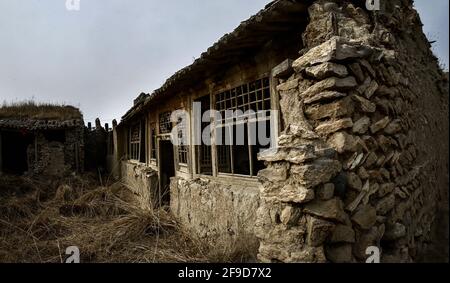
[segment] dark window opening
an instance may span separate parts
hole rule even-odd
[[[146,154],[146,125],[144,121],[141,121],[140,126],[140,144],[139,161],[142,163],[146,163],[147,159]]]
[[[151,153],[150,158],[156,160],[157,158],[157,147],[156,149],[157,139],[156,128],[154,124],[153,124],[151,128]]]
[[[218,171],[221,173],[252,176],[256,176],[259,171],[264,168],[264,163],[258,160],[257,156],[261,151],[270,147],[271,130],[270,121],[271,100],[270,93],[270,84],[268,78],[264,78],[218,94],[216,97],[216,110],[220,111],[221,117],[217,122],[216,134]],[[243,111],[238,115],[234,115],[231,117],[226,117],[226,110],[237,111]],[[254,114],[251,116],[244,112],[252,110]]]
[[[49,130],[51,131],[47,131],[43,132],[44,138],[49,142],[56,142],[65,143],[66,141],[66,135],[65,130]]]
[[[196,154],[197,160],[196,164],[197,166],[196,170],[197,174],[213,175],[212,168],[211,140],[209,136],[209,140],[205,141],[201,138],[201,145],[196,145]],[[194,102],[201,103],[201,113],[200,121],[204,114],[204,113],[210,110],[210,99],[209,95],[201,98]],[[203,133],[205,129],[209,126],[211,121],[205,122],[201,121],[200,126],[200,133]]]
[[[216,128],[216,133],[217,153],[218,167],[218,171],[222,173],[232,173],[232,162],[231,158],[232,146],[230,145],[231,133],[230,127],[226,126]]]
[[[29,170],[28,166],[29,162],[29,158],[35,158],[35,156],[28,156],[28,151],[30,146],[34,145],[34,136],[32,133],[25,131],[19,132],[1,132],[0,136],[1,140],[0,144],[1,146],[1,171],[8,174],[22,175]]]
[[[160,189],[158,199],[162,204],[166,204],[170,203],[170,179],[175,176],[174,156],[174,152],[173,145],[171,141],[161,140],[159,145],[160,155]]]
[[[217,145],[218,169],[220,173],[243,175],[256,176],[259,171],[264,168],[264,162],[258,160],[257,156],[260,151],[269,148],[271,144],[262,145],[260,141],[256,138],[261,130],[259,127],[267,127],[264,130],[270,133],[270,121],[261,121],[259,126],[255,122],[251,123],[243,123],[217,128],[217,140],[221,141],[221,145]],[[232,146],[230,143],[226,144],[227,140],[232,141]]]
[[[252,166],[253,166],[252,170],[255,176],[260,170],[265,168],[264,162],[257,159],[257,157],[260,152],[266,150],[270,148],[271,130],[271,120],[266,120],[264,121],[260,121],[255,125],[250,125],[250,134],[252,137],[263,137],[263,140],[257,138],[256,142],[252,143],[251,150]],[[251,131],[255,131],[254,133]]]
[[[233,136],[234,146],[232,147],[233,159],[232,167],[233,169],[233,174],[244,175],[251,175],[251,168],[249,152],[248,127],[247,123],[242,123],[240,124],[233,125]],[[242,140],[239,140],[239,137],[241,137]],[[243,140],[242,138],[243,134]]]

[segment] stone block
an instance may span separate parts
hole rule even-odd
[[[350,116],[353,114],[354,109],[353,100],[344,98],[338,101],[332,103],[314,106],[311,107],[307,107],[305,113],[309,119],[316,120],[327,118],[333,118],[340,117],[345,115]]]
[[[373,134],[378,132],[379,131],[384,129],[389,124],[390,120],[390,118],[386,116],[386,117],[374,123],[370,126],[370,129]]]
[[[347,151],[351,151],[355,149],[356,143],[356,142],[355,138],[351,135],[350,135],[345,132],[336,132],[338,133],[334,133],[328,140],[327,143],[339,153],[343,153]]]
[[[357,134],[364,134],[368,131],[371,124],[371,120],[369,117],[365,116],[364,116],[354,123],[353,128],[353,132]]]
[[[301,94],[302,98],[307,98],[328,90],[343,91],[351,89],[357,86],[357,83],[354,77],[341,78],[331,77],[329,78],[328,78],[318,82],[310,87],[302,93]]]
[[[325,253],[328,260],[332,262],[333,263],[348,263],[352,262],[352,245],[346,244],[344,245],[335,245],[326,247]]]
[[[329,239],[330,244],[331,243],[354,243],[355,241],[355,233],[352,227],[345,225],[339,224],[337,225],[336,225]]]
[[[313,247],[317,247],[322,245],[329,235],[333,229],[334,228],[334,224],[330,222],[310,216],[308,217],[307,218],[307,239],[306,243],[310,246]]]
[[[376,223],[377,217],[376,209],[369,205],[365,205],[367,206],[364,206],[360,209],[352,216],[352,220],[356,225],[362,229],[367,230],[371,228]]]
[[[329,62],[326,62],[321,64],[313,66],[306,68],[306,73],[307,75],[315,78],[320,80],[324,79],[328,77],[338,77],[343,78],[347,76],[348,72],[347,68],[343,65],[338,64]]]
[[[317,189],[316,193],[316,197],[321,200],[329,200],[333,198],[335,188],[333,183],[327,183]]]
[[[323,135],[325,136],[336,132],[345,129],[350,128],[353,126],[353,122],[351,118],[346,118],[338,120],[325,122],[320,124],[315,129],[315,130],[319,135]]]
[[[375,104],[364,98],[360,96],[356,95],[354,97],[355,101],[359,103],[360,107],[360,110],[363,112],[370,113],[374,113],[376,110],[376,104]]]
[[[290,171],[292,179],[297,183],[301,184],[308,188],[312,188],[320,184],[326,183],[330,181],[342,168],[341,164],[338,160],[324,159],[318,159],[311,163],[304,165],[295,165],[291,166],[291,171]]]
[[[346,97],[347,95],[348,94],[336,91],[324,91],[308,97],[304,99],[304,103],[306,104],[310,104],[318,102],[327,101],[340,98]]]
[[[335,61],[339,61],[347,59],[357,58],[361,58],[369,56],[373,53],[373,49],[369,47],[356,42],[350,42],[343,38],[335,36],[323,43],[311,49],[305,54],[301,57],[293,62],[293,67],[295,71],[299,72],[308,67],[311,66],[326,62]]]
[[[346,219],[346,215],[343,209],[343,204],[341,200],[337,198],[332,199],[327,201],[322,201],[316,200],[312,202],[306,204],[304,208],[304,213],[310,214],[319,217],[333,221],[344,223]]]

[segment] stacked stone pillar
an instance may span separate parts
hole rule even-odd
[[[260,159],[266,161],[268,167],[258,175],[262,184],[261,201],[255,231],[260,240],[259,259],[263,262],[365,262],[372,247],[379,249],[384,262],[410,262],[418,259],[431,241],[431,227],[437,212],[435,203],[442,200],[443,185],[432,185],[445,178],[445,160],[438,156],[448,150],[448,144],[434,151],[427,147],[422,132],[432,133],[445,139],[438,126],[428,128],[428,119],[449,124],[444,119],[446,109],[435,109],[441,113],[432,117],[431,108],[422,108],[422,99],[439,107],[443,89],[438,85],[430,85],[430,77],[418,77],[418,66],[409,65],[407,51],[401,49],[401,42],[396,42],[392,28],[386,20],[386,26],[380,25],[370,13],[349,3],[318,1],[309,8],[311,21],[303,36],[305,49],[292,65],[292,72],[288,77],[279,79],[277,88],[284,127],[277,150],[260,155]],[[400,5],[399,16],[408,18],[413,26],[416,15],[410,6]],[[436,64],[430,64],[438,79],[441,74]],[[433,96],[425,99],[426,84]],[[385,15],[390,21],[395,16]],[[423,57],[430,55],[424,51]]]

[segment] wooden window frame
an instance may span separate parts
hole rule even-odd
[[[150,143],[149,141],[150,147],[150,154],[149,158],[151,162],[153,162],[157,163],[158,161],[158,157],[157,146],[158,140],[157,127],[156,123],[150,123],[150,131],[149,135]]]
[[[245,83],[235,87],[216,92],[210,91],[211,109],[215,109],[223,114],[225,110],[235,110],[239,109],[244,112],[250,109],[257,111],[268,111],[279,108],[278,103],[274,99],[275,94],[273,86],[274,82],[271,75],[267,74],[256,80]],[[269,117],[262,119],[258,117],[241,121],[236,121],[228,122],[224,120],[218,121],[213,120],[212,124],[213,134],[212,148],[213,176],[218,177],[232,177],[256,179],[258,172],[254,172],[256,168],[253,163],[253,145],[251,145],[251,140],[250,127],[247,126],[247,131],[249,167],[250,174],[246,175],[234,173],[233,146],[229,146],[230,150],[229,155],[230,161],[231,173],[220,172],[219,163],[219,149],[216,142],[217,134],[217,129],[221,127],[228,127],[242,123],[248,124],[253,122],[257,123],[266,121],[270,121],[271,128],[274,126],[269,115]],[[239,96],[247,96],[248,100],[242,99],[243,104],[238,101]],[[250,87],[251,84],[256,84],[259,80],[261,83],[261,87]],[[270,132],[273,133],[278,133],[278,125]],[[256,99],[250,100],[251,94],[255,94]],[[248,106],[242,109],[239,105]],[[259,97],[258,91],[261,91],[261,97]],[[241,91],[235,91],[241,87]],[[235,98],[236,102],[230,102]],[[244,86],[248,89],[246,93]],[[252,106],[256,106],[256,109],[252,108]],[[229,97],[226,96],[229,92]],[[218,105],[220,108],[216,109]]]

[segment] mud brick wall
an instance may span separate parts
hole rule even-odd
[[[157,171],[149,167],[144,164],[135,162],[127,161],[121,161],[121,173],[122,175],[121,182],[125,185],[134,193],[139,196],[139,204],[142,209],[148,210],[152,210],[159,206],[161,198],[159,195],[159,180]]]
[[[370,12],[345,1],[317,1],[309,7],[310,22],[303,35],[304,50],[293,64],[293,72],[285,78],[279,78],[277,87],[284,130],[281,134],[277,151],[259,156],[269,166],[258,175],[263,186],[255,231],[260,240],[259,259],[263,262],[366,262],[366,248],[373,245],[380,248],[382,262],[406,262],[419,261],[437,243],[444,243],[432,232],[435,226],[448,225],[448,80],[441,71],[421,28],[420,20],[410,1],[384,1],[382,11]],[[446,213],[447,219],[442,221],[440,216]]]
[[[170,204],[171,210],[183,226],[190,230],[191,233],[201,239],[210,243],[219,250],[230,251],[234,251],[238,249],[245,249],[254,255],[258,248],[258,240],[255,236],[253,231],[256,218],[256,212],[259,206],[260,196],[259,188],[247,185],[243,181],[238,185],[225,180],[221,182],[217,180],[202,178],[198,178],[190,180],[186,180],[182,178],[173,178],[171,182],[170,195]]]

